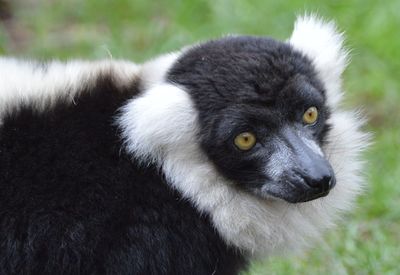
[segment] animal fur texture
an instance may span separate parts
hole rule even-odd
[[[368,145],[368,135],[360,130],[363,122],[357,113],[344,110],[341,106],[342,97],[341,76],[347,63],[347,53],[343,47],[343,37],[332,23],[311,16],[297,18],[292,36],[284,43],[265,38],[233,36],[185,48],[180,51],[162,56],[140,65],[124,61],[109,60],[94,62],[83,61],[38,63],[4,58],[0,61],[0,274],[234,274],[244,267],[249,258],[302,249],[336,223],[342,213],[349,210],[363,187],[361,151]],[[233,157],[224,156],[224,145],[218,143],[236,122],[244,119],[239,113],[253,113],[256,120],[264,115],[259,105],[265,99],[265,107],[298,104],[298,94],[310,96],[308,89],[317,99],[309,99],[321,105],[321,118],[325,123],[312,134],[304,134],[300,127],[293,133],[310,152],[328,161],[334,172],[337,185],[326,196],[298,203],[279,198],[285,191],[279,191],[276,196],[248,181],[243,189],[237,179],[257,176],[229,170],[237,164]],[[265,161],[265,168],[275,181],[294,167],[288,154],[294,149],[272,134],[266,131],[275,149]],[[213,129],[221,120],[227,121],[222,131]],[[278,107],[279,111],[289,115],[293,111],[288,107]],[[289,131],[287,126],[282,127],[281,132]]]

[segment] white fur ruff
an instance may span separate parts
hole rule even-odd
[[[140,160],[153,162],[161,166],[171,185],[194,204],[200,211],[210,215],[215,227],[226,242],[254,255],[263,255],[287,249],[296,250],[308,244],[311,239],[319,238],[324,230],[334,225],[340,213],[349,209],[363,186],[361,152],[368,145],[368,135],[361,131],[362,121],[353,113],[341,110],[339,104],[342,96],[341,87],[341,76],[346,64],[346,53],[342,48],[342,36],[337,33],[333,22],[325,23],[313,17],[302,17],[297,20],[293,34],[288,43],[311,59],[327,90],[328,105],[334,110],[329,122],[333,126],[327,137],[328,143],[322,150],[332,165],[337,178],[337,184],[327,197],[300,204],[290,204],[277,199],[264,200],[238,190],[227,180],[220,175],[199,147],[196,137],[198,131],[197,114],[189,95],[182,88],[163,82],[161,76],[168,68],[164,63],[158,64],[154,61],[145,66],[147,73],[156,75],[159,83],[153,81],[144,93],[124,107],[119,122],[124,131],[127,149]],[[178,55],[170,56],[165,59],[169,65]]]

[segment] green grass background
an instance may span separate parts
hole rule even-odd
[[[132,0],[111,1],[103,0],[71,0],[67,1],[45,0],[13,0],[12,4],[14,15],[12,23],[0,26],[0,54],[43,59],[54,58],[63,59],[76,58],[93,59],[113,57],[129,59],[140,62],[161,53],[172,51],[191,43],[233,33],[265,35],[285,40],[290,34],[295,16],[306,11],[315,12],[326,18],[335,20],[341,30],[346,32],[348,47],[352,49],[352,61],[344,75],[344,80],[347,93],[346,106],[360,106],[369,119],[367,129],[374,133],[374,144],[366,154],[368,165],[366,172],[368,179],[368,189],[358,201],[356,209],[343,220],[338,229],[329,232],[323,240],[301,256],[287,255],[253,263],[247,274],[400,274],[400,79],[400,0],[375,1],[371,0],[302,1],[274,1],[258,0],[252,1],[226,0],[166,1]]]

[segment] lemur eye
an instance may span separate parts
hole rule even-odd
[[[234,143],[238,149],[245,151],[249,150],[254,147],[254,146],[256,142],[256,138],[254,134],[249,132],[243,132],[236,136],[234,140]]]
[[[306,124],[312,124],[316,122],[318,118],[318,111],[316,107],[311,107],[307,109],[303,115],[303,122]]]

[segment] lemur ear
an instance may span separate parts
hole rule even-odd
[[[143,64],[142,65],[139,72],[139,76],[141,83],[141,88],[146,89],[164,82],[167,72],[176,61],[182,53],[181,51],[177,51],[159,56]]]
[[[168,83],[162,83],[153,86],[142,92],[142,94],[129,102],[120,110],[120,115],[117,122],[122,130],[122,135],[127,151],[143,162],[149,161],[155,163],[161,163],[166,153],[175,154],[186,150],[176,150],[180,147],[185,148],[194,143],[193,136],[196,132],[196,113],[189,96],[183,89]]]
[[[332,21],[327,22],[313,15],[306,15],[298,17],[295,23],[293,32],[288,42],[293,47],[298,50],[311,59],[315,67],[319,77],[324,84],[327,91],[328,104],[334,108],[340,100],[342,92],[341,89],[341,76],[347,64],[348,53],[343,47],[343,33],[338,32],[335,23]]]

